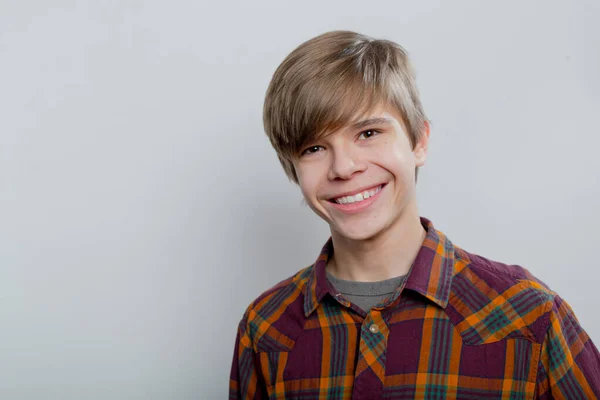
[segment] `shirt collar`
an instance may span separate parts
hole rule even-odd
[[[421,222],[427,233],[422,245],[414,261],[403,289],[419,293],[443,308],[447,305],[450,293],[451,283],[455,268],[454,247],[449,239],[441,232],[436,230],[430,220],[421,216]],[[326,276],[326,263],[333,253],[333,244],[331,236],[323,247],[319,256],[314,264],[313,271],[310,276],[305,289],[304,313],[307,317],[316,309],[320,302],[327,293],[335,295],[334,291]]]

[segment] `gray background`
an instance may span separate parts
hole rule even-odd
[[[600,109],[600,2],[592,0],[481,2],[477,1],[303,2],[264,1],[226,2],[176,1],[0,1],[0,399],[189,399],[226,397],[236,325],[249,302],[264,290],[312,262],[328,236],[327,226],[302,205],[300,191],[287,181],[262,130],[261,111],[264,92],[277,65],[297,45],[315,35],[331,29],[349,29],[397,41],[408,49],[416,66],[424,105],[433,124],[430,157],[418,181],[419,210],[461,247],[493,259],[525,266],[569,301],[592,338],[600,342],[598,310],[599,146],[598,113]]]

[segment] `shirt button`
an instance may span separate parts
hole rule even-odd
[[[374,324],[372,324],[369,328],[370,331],[375,334],[379,332],[379,328],[378,325]]]

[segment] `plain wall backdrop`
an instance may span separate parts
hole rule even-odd
[[[396,41],[408,50],[416,67],[423,103],[433,126],[428,164],[419,172],[418,195],[421,212],[463,249],[497,260],[524,266],[568,300],[593,340],[600,344],[599,290],[600,172],[598,116],[600,112],[600,2],[593,0],[479,2],[474,1],[311,1],[295,2],[273,1],[0,1],[0,399],[225,399],[236,328],[247,305],[264,290],[313,262],[329,234],[327,225],[302,204],[299,188],[288,182],[262,128],[262,101],[272,73],[285,56],[303,41],[328,30],[348,29]]]

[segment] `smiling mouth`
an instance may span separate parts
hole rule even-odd
[[[382,184],[372,188],[358,193],[354,195],[344,196],[339,197],[330,199],[328,201],[339,204],[350,204],[360,202],[374,196],[381,191],[386,184]]]

